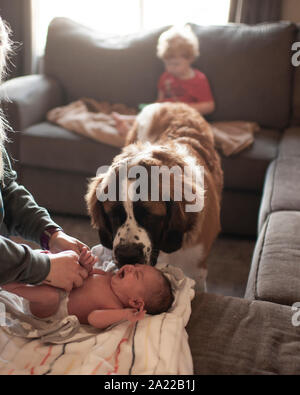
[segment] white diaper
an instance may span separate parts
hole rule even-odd
[[[21,297],[0,289],[0,302],[5,307],[4,318],[1,328],[7,332],[14,335],[29,338],[41,338],[41,340],[56,343],[64,342],[68,339],[73,337],[78,331],[80,326],[79,320],[76,316],[68,314],[68,307],[69,293],[59,289],[60,303],[56,313],[49,317],[41,319],[33,315],[30,310],[30,306],[28,301]]]
[[[56,313],[50,317],[47,318],[47,320],[51,319],[51,321],[59,321],[68,316],[69,316],[68,310],[69,294],[69,293],[63,290],[58,289],[59,295],[59,305],[58,309]]]

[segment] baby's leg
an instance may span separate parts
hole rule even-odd
[[[9,292],[13,293],[26,299],[30,302],[30,309],[31,313],[39,318],[45,318],[55,314],[59,306],[59,293],[58,289],[52,287],[47,285],[41,285],[33,286],[24,284],[16,283],[11,283],[6,285],[2,286],[3,289]]]

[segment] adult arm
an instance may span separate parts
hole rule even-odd
[[[10,235],[19,235],[28,240],[30,240],[40,244],[42,233],[48,227],[53,227],[60,228],[50,217],[47,210],[38,206],[33,197],[27,189],[16,182],[17,174],[12,168],[7,154],[4,150],[3,154],[4,166],[4,180],[1,188],[3,203],[3,221],[7,228]]]
[[[47,277],[50,270],[50,259],[46,254],[42,254],[35,250],[30,249],[28,246],[16,243],[11,240],[4,237],[0,236],[0,286],[15,281],[25,283],[36,284],[42,282]]]
[[[56,254],[50,254],[42,253],[37,250],[33,250],[26,245],[18,244],[7,238],[0,236],[0,286],[13,282],[33,284],[38,284],[44,281],[49,285],[65,289],[66,291],[70,292],[72,288],[81,286],[84,280],[88,276],[88,272],[82,267],[78,263],[79,256],[73,251],[66,251]]]
[[[50,218],[46,210],[38,207],[30,193],[23,187],[18,185],[16,181],[17,175],[12,169],[7,153],[3,151],[4,173],[4,178],[1,187],[1,193],[2,197],[0,214],[9,234],[20,235],[26,238],[40,243],[40,238],[43,231],[47,226],[58,226]],[[9,282],[15,281],[34,284],[41,282],[48,276],[50,269],[50,258],[45,254],[41,254],[25,245],[15,243],[7,238],[0,236],[0,284],[5,284]]]

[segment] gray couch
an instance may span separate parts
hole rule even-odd
[[[201,42],[201,56],[196,64],[209,78],[216,103],[216,110],[207,120],[245,120],[258,122],[262,128],[251,147],[232,157],[222,157],[225,180],[222,209],[222,232],[244,236],[258,236],[244,299],[210,294],[197,294],[193,302],[192,316],[187,328],[194,362],[195,373],[246,374],[291,374],[300,373],[300,332],[294,321],[296,311],[290,307],[300,300],[300,267],[297,260],[300,255],[300,200],[298,196],[300,181],[300,69],[291,65],[291,46],[294,41],[300,41],[300,27],[289,23],[278,23],[253,26],[237,25],[206,27],[192,25]],[[3,105],[15,131],[9,149],[16,160],[21,182],[31,190],[39,203],[53,212],[84,216],[86,212],[83,196],[86,190],[87,178],[93,176],[100,165],[109,164],[119,150],[90,140],[45,122],[45,115],[49,109],[83,97],[124,103],[131,106],[156,100],[156,84],[163,67],[155,55],[156,39],[164,28],[121,38],[98,36],[95,32],[64,18],[57,18],[50,25],[47,42],[44,74],[13,79],[1,86],[11,100]]]

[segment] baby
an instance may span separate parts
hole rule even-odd
[[[7,284],[1,288],[20,296],[28,300],[31,313],[38,318],[46,318],[55,315],[59,309],[65,309],[65,315],[76,315],[81,324],[89,324],[97,328],[104,329],[112,324],[124,320],[135,322],[143,318],[146,312],[150,314],[159,314],[168,310],[171,306],[174,300],[171,289],[171,284],[165,275],[153,266],[138,264],[134,265],[125,265],[115,274],[98,269],[94,269],[81,287],[72,289],[69,295],[58,289],[44,284],[35,286],[13,283]],[[67,305],[62,306],[63,302]]]
[[[215,105],[210,86],[205,74],[194,68],[191,65],[199,55],[199,43],[196,36],[188,25],[180,29],[173,27],[161,34],[158,41],[157,48],[157,56],[162,59],[166,70],[161,76],[158,83],[158,93],[157,102],[183,102],[193,107],[203,115],[208,114],[214,111]],[[116,123],[116,127],[121,135],[126,135],[133,123],[136,116],[128,116],[115,113],[111,113]]]

